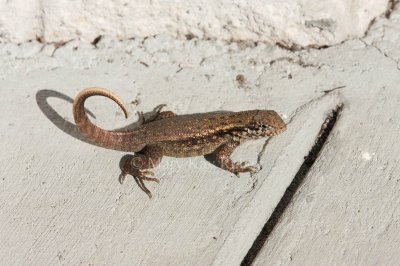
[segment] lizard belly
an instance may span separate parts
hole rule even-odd
[[[205,155],[212,153],[220,146],[225,143],[231,139],[227,136],[215,136],[211,137],[205,138],[192,139],[177,141],[173,141],[158,143],[156,144],[163,149],[163,155],[171,157],[189,157]]]

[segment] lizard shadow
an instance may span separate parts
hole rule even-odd
[[[74,101],[72,98],[62,93],[52,90],[39,90],[36,94],[36,101],[38,106],[44,115],[59,129],[71,136],[82,141],[90,144],[95,145],[100,147],[101,146],[85,138],[83,134],[79,130],[76,125],[68,121],[58,114],[55,110],[48,102],[48,98],[56,98],[67,101],[72,105]],[[134,129],[141,125],[141,121],[139,120],[121,128],[114,129],[113,131],[125,131]],[[87,114],[93,118],[96,118],[93,113],[85,108]],[[153,114],[154,110],[153,111],[143,114],[145,118],[146,117]],[[72,114],[72,107],[71,112]]]
[[[56,91],[50,90],[39,90],[36,94],[36,101],[38,106],[44,115],[59,129],[73,137],[78,139],[84,142],[96,145],[88,140],[84,138],[84,137],[79,131],[75,124],[68,121],[58,114],[51,106],[48,102],[48,98],[58,98],[66,101],[73,104],[73,99],[66,95]],[[86,110],[86,111],[91,117],[96,118],[90,111]]]
[[[217,161],[216,156],[215,154],[211,153],[212,154],[208,154],[203,156],[205,160],[209,162],[211,164],[219,168],[224,169],[223,165]]]

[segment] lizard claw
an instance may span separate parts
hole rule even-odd
[[[146,122],[146,120],[143,112],[141,111],[137,111],[137,114],[139,118],[138,121],[142,124]]]
[[[157,182],[155,183],[160,183],[159,179],[158,178],[154,178],[154,173],[152,171],[146,170],[140,170],[140,174],[136,176],[139,178],[143,180]]]
[[[143,170],[139,169],[137,175],[142,178],[150,178],[154,176],[154,173],[152,171],[148,170]]]
[[[124,171],[120,174],[119,178],[119,182],[122,184],[124,180],[128,174],[132,175],[134,178],[138,178],[142,180],[151,181],[155,182],[160,183],[160,182],[158,178],[153,178],[154,174],[152,171],[146,170],[136,169],[129,172]]]
[[[118,181],[119,179],[120,184],[123,184],[124,180],[126,177],[127,173],[122,172],[119,176]]]
[[[250,165],[245,168],[248,169],[248,172],[253,173],[255,173],[259,171],[260,169],[260,167],[258,166],[252,165]]]

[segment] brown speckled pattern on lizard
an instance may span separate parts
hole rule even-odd
[[[187,157],[213,154],[218,164],[223,168],[237,175],[241,172],[257,172],[257,167],[231,161],[230,156],[236,147],[245,140],[274,136],[279,134],[286,130],[286,124],[276,112],[271,110],[253,110],[238,112],[221,112],[181,115],[176,115],[170,111],[162,112],[160,107],[155,117],[144,122],[138,129],[127,131],[110,131],[99,128],[91,122],[85,112],[84,105],[86,98],[97,95],[107,97],[116,102],[122,109],[126,117],[128,116],[127,109],[119,98],[111,92],[101,88],[87,88],[78,94],[74,102],[73,111],[75,121],[78,128],[86,137],[102,147],[118,150],[135,152],[135,155],[129,157],[122,166],[121,183],[127,174],[133,175],[150,198],[152,193],[145,187],[143,181],[154,181],[159,182],[150,169],[155,167],[160,163],[163,156],[180,157]]]

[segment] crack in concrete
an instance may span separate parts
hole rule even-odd
[[[335,45],[325,45],[311,44],[304,46],[298,45],[300,44],[293,43],[289,45],[282,42],[277,42],[274,44],[282,49],[287,50],[293,52],[310,49],[315,49],[317,50],[329,48],[330,47]]]
[[[358,39],[367,47],[373,47],[375,49],[381,54],[385,57],[387,58],[396,64],[396,69],[400,71],[400,60],[395,60],[397,59],[393,58],[390,56],[380,48],[373,42],[371,44],[367,43],[364,39]]]
[[[395,9],[398,3],[399,5],[400,1],[400,0],[389,0],[387,11],[386,10],[385,17],[388,19],[390,19],[392,13]]]
[[[268,138],[264,143],[262,148],[259,153],[257,157],[257,163],[260,167],[260,171],[262,168],[262,166],[260,164],[263,153],[264,154],[268,144],[271,139],[272,138]]]
[[[386,19],[390,19],[392,13],[396,8],[397,4],[399,4],[400,2],[400,0],[389,0],[388,2],[386,11],[382,14],[378,16],[377,16],[371,20],[366,30],[365,30],[363,38],[367,37],[370,31],[373,27],[379,20],[382,16],[383,15]]]
[[[346,87],[347,86],[340,86],[330,89],[321,91],[326,94],[330,93],[336,90],[339,90]]]
[[[269,62],[270,67],[271,66],[276,63],[281,61],[285,61],[291,63],[296,64],[304,68],[306,68],[311,67],[319,69],[324,65],[322,64],[317,64],[306,62],[303,59],[300,55],[297,55],[297,58],[289,57],[290,56],[281,57],[274,59]]]

